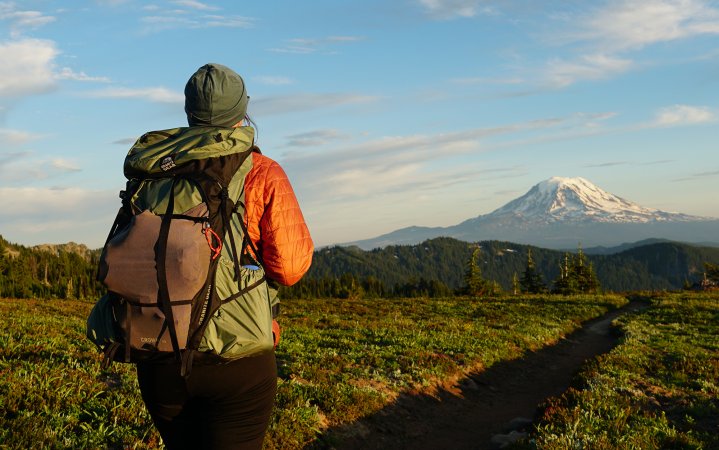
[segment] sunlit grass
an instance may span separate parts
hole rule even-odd
[[[621,345],[587,366],[580,375],[580,385],[548,403],[541,422],[529,443],[518,448],[561,449],[715,449],[719,448],[719,294],[673,294],[652,299],[652,307],[644,312],[618,319],[625,336]]]
[[[98,363],[99,357],[94,347],[84,336],[84,319],[90,308],[88,303],[54,300],[1,300],[0,306],[0,410],[4,412],[0,420],[0,448],[121,448],[130,442],[136,448],[156,448],[159,441],[139,396],[134,369],[129,366],[116,366],[111,373],[101,371]]]
[[[520,356],[523,352],[552,343],[587,320],[627,302],[620,296],[580,296],[576,297],[524,297],[509,299],[448,299],[334,300],[288,301],[283,304],[283,338],[278,354],[280,376],[277,401],[265,447],[269,449],[299,448],[317,438],[326,427],[351,422],[388,404],[402,391],[428,389],[442,379]],[[99,370],[100,355],[84,336],[85,319],[92,305],[83,302],[56,300],[0,300],[0,421],[0,448],[159,448],[161,443],[142,404],[133,366],[115,363],[109,371]]]

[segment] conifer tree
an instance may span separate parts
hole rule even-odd
[[[73,279],[72,278],[68,278],[64,298],[67,299],[71,299],[75,298],[74,291],[73,283]]]
[[[566,252],[563,261],[559,265],[560,272],[558,277],[553,281],[552,293],[557,294],[565,295],[570,293],[569,278],[569,266],[568,264],[569,256]]]
[[[473,252],[466,269],[465,276],[465,282],[464,293],[471,296],[475,296],[496,295],[501,293],[501,286],[495,281],[485,279],[482,274],[482,271],[478,263],[482,252],[478,246]]]
[[[705,272],[705,276],[708,281],[715,283],[719,283],[719,265],[709,263],[708,261],[704,263]]]
[[[599,293],[600,285],[595,273],[592,263],[587,264],[586,257],[580,245],[573,266],[573,275],[576,279],[578,292],[583,293]]]
[[[541,293],[546,292],[546,287],[541,274],[537,271],[535,263],[532,257],[531,248],[528,247],[526,268],[520,281],[523,293]]]
[[[337,297],[344,299],[358,299],[363,297],[364,291],[360,283],[351,273],[346,273],[341,276],[339,281],[341,286],[338,293]]]
[[[477,260],[481,254],[481,250],[478,246],[473,252],[467,265],[464,278],[465,284],[465,289],[467,294],[476,296],[482,294],[483,286],[483,281],[481,274],[481,268],[477,265]]]
[[[562,294],[593,293],[599,292],[600,288],[600,284],[596,276],[592,263],[587,263],[586,257],[580,246],[576,255],[570,259],[569,254],[565,254],[564,263],[560,265],[560,275],[554,282],[553,293]]]

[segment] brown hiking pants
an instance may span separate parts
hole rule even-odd
[[[261,449],[274,403],[277,383],[277,370],[274,352],[263,355],[240,359],[226,364],[194,365],[187,379],[180,376],[178,364],[138,364],[137,369],[140,388],[144,402],[168,450],[183,449]]]

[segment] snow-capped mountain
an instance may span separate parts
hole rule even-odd
[[[532,187],[527,193],[485,216],[480,216],[486,219],[508,216],[532,222],[547,223],[559,222],[564,223],[591,222],[618,223],[644,223],[658,221],[684,221],[701,220],[702,218],[644,207],[603,190],[584,178],[573,178],[553,177]]]
[[[584,178],[553,177],[535,185],[524,195],[487,214],[474,217],[454,226],[433,228],[417,226],[405,228],[371,239],[344,244],[356,245],[366,250],[389,245],[414,244],[430,238],[445,236],[472,242],[483,240],[503,240],[554,248],[574,248],[579,244],[586,246],[614,246],[629,242],[653,238],[676,240],[686,242],[719,242],[719,219],[693,216],[679,213],[667,212],[642,206],[603,190]]]

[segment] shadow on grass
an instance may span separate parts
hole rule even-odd
[[[599,318],[586,322],[582,328],[567,336],[555,345],[525,354],[522,358],[498,363],[483,371],[469,374],[455,383],[441,387],[431,394],[403,394],[393,403],[374,414],[354,423],[329,429],[305,449],[450,449],[486,449],[499,448],[491,440],[493,436],[513,431],[520,432],[531,425],[540,404],[549,397],[557,396],[570,387],[573,378],[586,360],[607,352],[618,343],[619,334],[611,324],[613,320],[624,313],[646,307],[646,303],[634,301],[624,307],[613,310]]]

